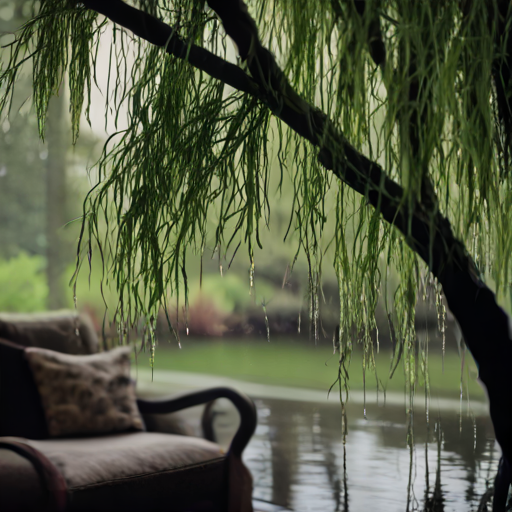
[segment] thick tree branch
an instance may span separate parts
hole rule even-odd
[[[375,8],[377,3],[376,0],[369,6],[367,0],[354,0],[355,7],[358,14],[364,22],[365,17],[370,17],[368,22],[367,35],[370,55],[377,66],[381,67],[383,72],[386,64],[386,49],[382,34],[379,14]],[[370,9],[372,6],[374,9]]]
[[[430,113],[429,108],[432,95],[431,84],[425,81],[420,86],[417,64],[417,53],[414,48],[409,48],[409,62],[407,66],[408,82],[408,89],[407,93],[409,100],[408,104],[403,108],[404,112],[397,118],[402,142],[406,146],[401,150],[411,153],[413,165],[420,166],[421,178],[421,189],[419,197],[423,206],[427,206],[430,213],[438,210],[438,201],[427,168],[423,163],[429,160],[421,157],[420,150],[420,133],[421,127],[430,124]],[[381,67],[384,74],[386,64],[386,49],[381,30],[380,19],[377,8],[379,7],[378,0],[374,0],[369,4],[368,0],[353,0],[356,12],[363,23],[368,23],[367,39],[370,55],[376,65]],[[384,82],[388,91],[395,85]],[[425,61],[430,62],[435,56],[430,54]],[[422,102],[418,101],[420,95],[427,100]],[[436,9],[436,4],[431,7]]]
[[[512,402],[508,396],[512,387],[512,345],[508,332],[508,318],[496,302],[494,295],[479,278],[474,264],[461,242],[455,238],[448,220],[438,212],[428,211],[423,204],[416,202],[412,211],[403,201],[404,192],[401,186],[388,178],[380,166],[355,150],[335,128],[324,113],[305,102],[291,87],[269,51],[260,44],[256,25],[242,0],[209,0],[208,4],[220,17],[226,31],[238,46],[241,58],[247,62],[252,79],[241,70],[203,49],[185,44],[169,26],[147,14],[128,6],[120,0],[105,2],[98,0],[87,0],[83,3],[153,44],[166,48],[167,52],[179,58],[186,59],[194,66],[240,90],[255,96],[267,104],[274,114],[298,133],[320,149],[319,158],[322,164],[350,187],[363,195],[382,215],[385,220],[394,225],[404,234],[406,242],[428,265],[431,271],[440,280],[451,310],[459,322],[467,344],[480,366],[480,377],[489,390],[492,418],[495,426],[496,436],[508,460],[512,462]],[[498,359],[490,357],[495,349],[502,355]]]
[[[511,163],[512,141],[512,30],[511,26],[512,16],[512,8],[509,0],[499,0],[496,7],[494,2],[489,2],[489,18],[494,25],[495,35],[495,43],[498,49],[502,49],[505,51],[498,51],[499,56],[493,63],[493,77],[495,86],[498,109],[498,114],[503,130],[503,157],[505,169],[509,171]]]
[[[238,90],[258,97],[259,90],[254,80],[250,77],[239,67],[222,59],[211,52],[194,44],[189,44],[182,40],[173,28],[153,16],[131,6],[120,0],[85,0],[81,2],[88,8],[102,14],[113,22],[131,31],[137,36],[156,46],[164,48],[167,53],[181,59],[185,59],[194,67],[205,72],[209,75]]]
[[[449,222],[437,212],[434,220],[421,203],[416,203],[414,212],[410,212],[403,203],[404,191],[401,186],[389,178],[379,165],[373,162],[353,148],[340,132],[336,130],[325,114],[301,99],[291,87],[269,51],[261,45],[255,23],[250,16],[242,0],[207,0],[210,7],[216,11],[222,21],[227,33],[233,38],[240,49],[240,57],[246,61],[253,77],[260,87],[264,99],[271,104],[276,97],[279,108],[274,114],[320,149],[320,161],[327,169],[331,170],[344,182],[356,191],[366,196],[371,205],[379,209],[386,220],[394,224],[406,237],[407,242],[426,262],[437,277],[443,278],[447,260],[455,260],[460,268],[472,267],[472,273],[476,277],[474,266],[469,264],[462,244],[454,237]],[[416,230],[409,231],[409,217],[412,213]],[[432,230],[437,234],[431,239],[430,234]]]

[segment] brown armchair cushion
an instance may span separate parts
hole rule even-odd
[[[80,314],[70,311],[59,311],[59,312],[35,314],[0,313],[0,337],[26,347],[31,346],[45,348],[71,354],[91,354],[98,351],[98,340],[90,319],[87,315]]]
[[[158,433],[138,432],[131,432],[98,437],[65,439],[51,439],[39,441],[13,438],[0,438],[0,441],[16,441],[23,442],[39,451],[48,458],[61,473],[70,489],[105,483],[186,467],[224,457],[221,447],[214,443],[203,439]]]
[[[130,430],[144,430],[144,424],[136,404],[135,387],[130,377],[130,347],[121,347],[107,352],[82,356],[63,354],[42,348],[28,347],[25,351],[25,356],[29,363],[41,398],[50,437],[102,434]]]

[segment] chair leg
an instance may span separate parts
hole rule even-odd
[[[253,512],[252,499],[252,477],[249,471],[240,458],[232,453],[228,455],[228,469],[229,473],[228,477],[229,485],[228,508],[228,512]]]

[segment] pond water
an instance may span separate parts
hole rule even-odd
[[[418,408],[410,422],[404,405],[368,405],[365,418],[362,404],[347,404],[347,435],[343,444],[341,406],[337,402],[324,404],[276,399],[256,399],[259,421],[255,436],[246,450],[244,458],[254,477],[254,497],[298,511],[358,511],[375,510],[386,512],[424,510],[428,500],[431,510],[447,512],[454,511],[477,511],[480,499],[496,474],[500,450],[495,445],[491,421],[483,414],[484,406],[477,407],[479,414],[464,412],[460,415],[457,401],[436,411],[432,406],[428,425],[424,409]]]
[[[251,471],[254,481],[254,497],[298,512],[321,511],[359,512],[376,510],[386,512],[424,511],[433,512],[476,512],[481,498],[494,479],[499,461],[499,449],[496,445],[486,403],[465,398],[462,402],[432,395],[428,403],[429,419],[427,424],[425,400],[418,394],[414,401],[414,415],[408,416],[404,393],[388,392],[384,398],[381,393],[351,390],[346,410],[347,435],[343,444],[341,404],[333,392],[328,397],[325,391],[260,384],[211,375],[173,371],[155,371],[154,375],[139,369],[138,391],[143,394],[168,394],[170,389],[175,391],[220,386],[234,387],[252,397],[258,409],[258,427],[244,454],[244,461]],[[216,404],[215,429],[220,443],[227,447],[238,424],[238,415],[228,402],[220,400]],[[198,427],[201,409],[197,407],[195,419]],[[273,510],[258,502],[260,510]]]

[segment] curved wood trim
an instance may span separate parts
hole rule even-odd
[[[231,443],[228,453],[239,458],[248,443],[256,428],[257,420],[256,409],[251,399],[245,395],[231,388],[223,387],[217,387],[188,393],[175,398],[168,398],[151,400],[141,399],[137,399],[139,411],[144,414],[163,414],[175,412],[186,408],[208,403],[219,398],[226,398],[230,400],[236,408],[240,416],[240,425]]]

